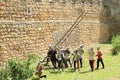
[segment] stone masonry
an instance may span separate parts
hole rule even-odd
[[[41,55],[45,56],[47,51],[48,47],[50,44],[55,45],[72,25],[75,21],[77,19],[78,15],[82,13],[83,10],[87,12],[88,12],[83,18],[83,19],[79,25],[74,30],[71,34],[63,44],[64,47],[70,47],[71,49],[75,49],[79,47],[80,44],[85,44],[89,45],[91,43],[95,43],[104,42],[108,41],[109,37],[109,33],[108,26],[106,23],[106,18],[102,16],[104,16],[105,15],[102,9],[103,9],[102,2],[97,0],[92,2],[84,2],[77,0],[73,0],[72,4],[70,0],[65,0],[65,2],[61,2],[61,0],[55,0],[52,2],[48,0],[0,0],[0,65],[1,65],[9,59],[23,59],[25,58],[27,53],[32,53],[36,55]],[[101,21],[101,19],[103,20],[105,21]]]

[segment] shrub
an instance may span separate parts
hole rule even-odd
[[[112,54],[115,55],[117,55],[120,51],[120,36],[118,35],[114,36],[113,36],[111,41],[113,46]]]
[[[0,73],[1,77],[0,75],[0,80],[10,80],[8,79],[13,80],[26,80],[32,76],[33,74],[33,69],[29,66],[31,66],[31,62],[32,64],[35,58],[35,56],[30,54],[29,56],[28,54],[28,59],[26,60],[19,60],[17,61],[13,60],[9,60],[5,67],[6,68],[1,69]]]
[[[8,70],[7,66],[3,67],[0,71],[0,80],[9,80],[9,68]]]

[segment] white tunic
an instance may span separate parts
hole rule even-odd
[[[94,60],[94,56],[95,52],[90,50],[88,53],[89,55],[89,60]]]

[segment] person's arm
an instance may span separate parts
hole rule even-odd
[[[54,50],[54,53],[57,54],[57,52],[58,51]]]
[[[84,49],[82,47],[82,53],[84,53]]]
[[[98,51],[97,54],[94,56],[98,56]]]
[[[42,62],[45,62],[48,57],[47,55],[43,60]]]
[[[58,57],[59,53],[56,55],[56,56],[58,60]]]
[[[63,58],[65,58],[64,52],[62,52]]]
[[[95,54],[95,52],[93,51],[94,56]]]

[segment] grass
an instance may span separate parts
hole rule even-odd
[[[80,69],[80,71],[73,72],[72,73],[71,68],[66,69],[63,71],[58,72],[58,70],[49,69],[42,71],[44,72],[42,73],[47,75],[47,78],[43,78],[40,80],[120,80],[120,54],[116,56],[112,56],[111,54],[111,50],[112,48],[111,44],[98,44],[94,45],[96,47],[97,45],[101,46],[104,56],[103,56],[105,67],[105,69],[101,69],[102,67],[100,63],[100,67],[99,70],[94,70],[92,73],[90,70],[88,59],[87,49],[85,49],[85,52],[83,58],[83,68]],[[95,68],[96,66],[96,61],[95,62]],[[94,59],[96,60],[96,58]],[[46,66],[45,68],[47,68]]]

